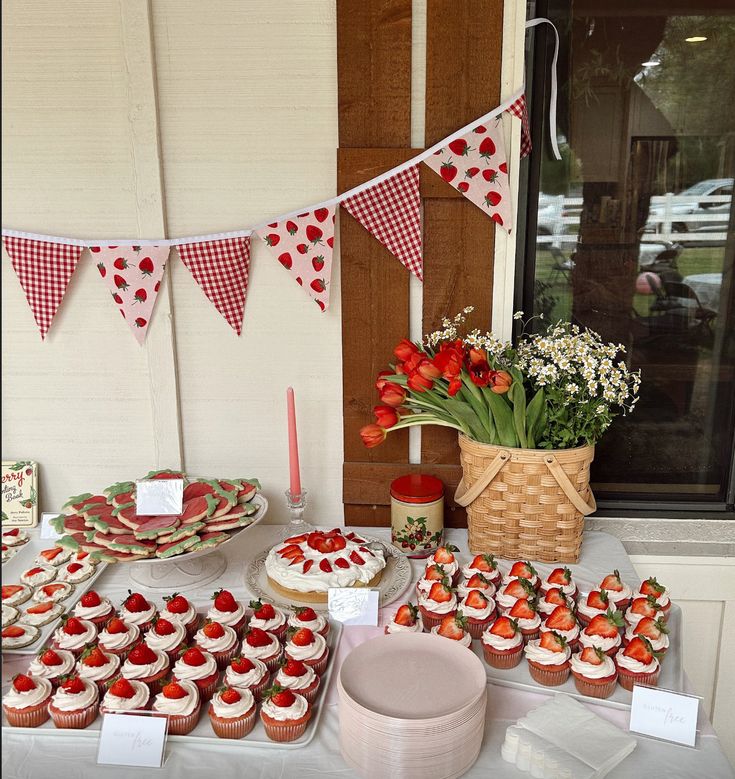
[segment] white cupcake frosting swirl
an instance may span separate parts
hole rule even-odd
[[[591,620],[595,616],[606,613],[608,609],[598,609],[594,607],[588,605],[585,598],[585,600],[579,602],[577,609],[578,612]]]
[[[386,627],[389,634],[398,633],[418,633],[423,632],[424,627],[420,612],[417,616],[416,621],[412,626],[403,625],[391,620]]]
[[[589,634],[586,629],[581,632],[580,637],[581,644],[585,647],[597,647],[606,652],[621,645],[621,639],[619,634],[613,637],[608,637],[591,634]]]
[[[661,594],[655,597],[655,599],[659,604],[663,609],[670,603],[670,599],[666,588]],[[640,592],[640,590],[636,590],[632,595],[632,599],[641,598],[641,597],[646,599],[647,595]]]
[[[570,659],[571,655],[571,651],[567,645],[561,652],[554,652],[544,647],[540,646],[540,638],[529,642],[524,648],[524,652],[528,660],[546,666],[555,666],[562,665]]]
[[[189,624],[194,619],[197,614],[196,610],[190,602],[186,611],[182,613],[176,613],[169,611],[167,607],[161,612],[161,616],[171,622],[175,622],[180,623],[185,626]],[[221,619],[215,619],[219,622],[225,622]]]
[[[427,595],[423,595],[419,597],[419,604],[429,611],[436,614],[447,614],[457,610],[457,600],[456,595],[452,594],[450,600],[445,602],[440,603],[433,600]]]
[[[54,634],[53,639],[57,644],[60,649],[67,649],[71,650],[76,649],[94,641],[97,637],[97,628],[93,623],[86,620],[79,620],[84,628],[84,632],[80,634],[70,634],[64,631],[63,626],[57,629]]]
[[[658,639],[652,639],[647,637],[651,645],[652,649],[656,652],[662,651],[668,649],[669,645],[669,636],[663,632]],[[635,633],[635,626],[628,626],[625,633],[625,639],[629,642],[639,634]]]
[[[238,603],[236,611],[230,612],[224,612],[219,610],[213,606],[207,613],[207,618],[225,625],[232,626],[240,622],[245,613],[244,606]]]
[[[459,608],[462,612],[464,616],[470,618],[478,620],[484,620],[489,618],[495,610],[495,602],[492,598],[488,597],[485,607],[481,609],[471,607],[466,604],[466,596],[459,605]]]
[[[201,665],[197,666],[186,664],[182,657],[177,660],[173,668],[173,673],[177,680],[198,680],[206,678],[217,672],[217,665],[212,655],[204,651],[205,662]]]
[[[483,632],[482,637],[482,643],[498,651],[505,651],[516,648],[523,644],[523,636],[519,631],[511,638],[504,637],[491,633],[489,629]]]
[[[194,641],[200,648],[209,652],[217,652],[226,651],[232,648],[237,642],[237,636],[234,630],[230,626],[222,625],[224,632],[222,636],[216,638],[212,638],[206,635],[203,628],[197,631],[194,637]]]
[[[519,629],[524,630],[534,630],[540,627],[541,623],[541,619],[539,615],[535,614],[532,618],[516,617],[512,618],[516,620]]]
[[[622,582],[622,588],[620,591],[612,590],[606,590],[608,597],[610,602],[615,604],[630,598],[632,594],[631,588],[626,584]]]
[[[32,677],[50,679],[54,679],[72,673],[76,662],[76,659],[70,651],[58,649],[54,650],[62,662],[58,665],[46,665],[41,662],[40,657],[35,657],[31,662],[29,666],[28,672]]]
[[[76,671],[79,676],[96,682],[110,678],[117,673],[120,666],[120,659],[116,655],[108,654],[104,654],[108,661],[104,665],[96,667],[86,665],[80,660],[77,664]]]
[[[3,705],[15,709],[26,709],[38,705],[51,696],[52,688],[50,681],[46,678],[42,677],[34,677],[35,688],[24,692],[20,692],[11,684],[9,690],[3,698]]]
[[[146,643],[151,649],[165,652],[174,650],[178,647],[185,641],[186,631],[183,624],[172,620],[168,620],[173,628],[173,632],[165,635],[159,635],[153,627],[146,632],[145,639]]]
[[[165,653],[158,650],[152,650],[156,656],[154,662],[137,665],[131,662],[129,657],[124,663],[121,670],[122,675],[127,679],[141,679],[156,675],[169,667],[169,661],[168,657]]]
[[[270,631],[275,630],[286,624],[286,615],[279,609],[275,608],[275,616],[270,619],[262,619],[252,616],[248,625],[251,627],[256,627],[266,631]]]
[[[499,569],[497,568],[490,572],[485,571],[472,567],[470,562],[462,567],[462,574],[465,579],[469,579],[475,574],[481,574],[491,583],[496,586],[502,580],[502,575]]]
[[[131,624],[127,624],[127,631],[119,633],[109,633],[106,628],[99,633],[98,642],[103,649],[118,650],[123,649],[137,641],[140,635],[140,631],[137,625]]]
[[[502,582],[505,587],[512,582],[518,579],[523,578],[527,579],[534,588],[537,588],[540,584],[540,579],[538,575],[534,575],[530,577],[512,576],[508,573],[502,576]]]
[[[270,658],[275,655],[280,653],[280,643],[277,637],[269,633],[269,643],[263,646],[252,646],[244,640],[241,646],[241,654],[249,658]]]
[[[308,704],[305,698],[297,693],[294,693],[294,702],[291,706],[285,707],[276,706],[271,699],[265,700],[262,706],[262,712],[273,720],[283,721],[296,720],[302,718],[306,713],[308,709]]]
[[[153,710],[159,712],[171,715],[184,716],[190,715],[198,707],[200,697],[198,688],[193,682],[180,679],[178,683],[186,692],[186,696],[179,698],[166,698],[162,692],[156,695],[153,704]]]
[[[416,588],[417,594],[427,596],[432,586],[437,580],[431,580],[423,577],[417,581]]]
[[[297,691],[309,688],[317,677],[315,671],[309,665],[304,665],[305,673],[300,676],[290,676],[285,673],[283,668],[279,669],[274,681],[282,687]]]
[[[241,717],[250,712],[255,707],[255,701],[251,692],[246,689],[238,689],[237,691],[241,697],[238,701],[232,704],[226,703],[222,698],[222,692],[217,692],[210,702],[214,713],[218,717],[230,719]]]
[[[149,608],[139,612],[132,612],[127,609],[124,604],[121,606],[119,612],[121,617],[126,623],[140,626],[150,621],[155,616],[156,610],[155,606],[149,602]]]
[[[472,643],[472,638],[469,633],[465,631],[461,639],[456,640],[443,636],[438,633],[440,626],[436,626],[431,629],[431,633],[441,638],[448,638],[448,640],[452,640],[459,644],[468,648],[470,648]]]
[[[632,673],[641,674],[651,673],[659,669],[659,661],[654,657],[650,663],[646,664],[623,654],[624,650],[620,650],[616,655],[615,660],[617,666]]]
[[[542,614],[547,615],[551,614],[560,604],[549,603],[542,599],[538,602],[537,607],[538,611]]]
[[[548,582],[548,580],[544,580],[541,584],[541,589],[543,593],[547,592],[551,589],[556,588],[560,589],[565,596],[571,597],[577,588],[573,578],[569,584],[561,584]]]
[[[84,709],[96,703],[99,697],[99,692],[96,684],[86,679],[81,679],[85,689],[79,693],[68,693],[63,687],[59,687],[56,691],[52,699],[52,705],[60,711],[75,711]]]
[[[435,564],[441,565],[447,577],[453,577],[455,573],[459,570],[459,564],[456,558],[450,563],[441,563],[435,560],[435,555],[432,555],[427,562],[427,568]]]
[[[84,619],[92,619],[101,617],[111,612],[113,607],[109,599],[100,596],[100,605],[86,607],[82,605],[81,600],[75,605],[73,612],[75,616]]]
[[[113,695],[109,690],[104,696],[101,705],[106,711],[127,711],[143,709],[148,702],[150,695],[148,687],[143,683],[136,680],[128,680],[135,691],[131,699]]]
[[[228,666],[225,673],[225,683],[231,686],[241,688],[250,688],[259,684],[268,676],[269,672],[267,666],[260,660],[256,658],[250,660],[255,667],[244,673],[239,673],[234,670],[232,666]]]
[[[543,623],[540,628],[541,632],[555,632],[567,640],[567,642],[572,642],[579,638],[580,633],[580,629],[578,625],[574,625],[570,630],[563,630],[546,627]]]
[[[315,614],[315,620],[301,620],[295,613],[289,617],[288,622],[289,626],[298,628],[305,627],[315,632],[321,632],[325,627],[327,623],[325,617],[319,614]]]
[[[495,599],[499,608],[503,611],[507,611],[511,609],[518,599],[517,597],[507,594],[502,590],[501,590],[496,593]]]
[[[295,645],[291,639],[286,643],[285,650],[289,657],[296,660],[316,660],[323,656],[326,649],[326,641],[324,637],[318,634],[313,634],[314,640],[311,644],[304,646]]]
[[[601,679],[613,676],[616,672],[615,664],[610,656],[604,655],[602,659],[602,663],[598,665],[586,662],[581,659],[581,653],[572,654],[570,661],[572,671],[580,675],[590,679]]]

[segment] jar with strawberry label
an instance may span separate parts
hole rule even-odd
[[[421,474],[410,474],[395,479],[391,484],[391,533],[392,543],[409,557],[422,558],[432,555],[442,542],[444,524],[444,485],[437,477]]]

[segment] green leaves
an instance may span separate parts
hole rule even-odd
[[[497,443],[503,446],[518,447],[518,439],[515,432],[514,417],[510,404],[505,400],[505,396],[495,394],[490,389],[483,393],[492,414],[497,433]]]

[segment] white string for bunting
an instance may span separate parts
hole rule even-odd
[[[175,246],[183,244],[200,243],[230,238],[247,237],[252,234],[252,230],[247,230],[209,234],[205,235],[183,237],[174,239],[120,239],[116,238],[104,239],[79,239],[33,233],[2,228],[2,235],[29,239],[46,242],[87,247],[106,247],[111,245],[122,246]]]
[[[557,139],[557,123],[556,119],[557,111],[557,63],[560,44],[558,30],[554,24],[550,19],[543,17],[537,17],[526,22],[526,30],[544,24],[548,24],[553,28],[555,39],[555,45],[551,68],[550,98],[549,105],[549,127],[550,141],[555,159],[560,161],[562,158],[559,149]]]

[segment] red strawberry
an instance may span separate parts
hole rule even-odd
[[[434,561],[443,565],[450,564],[455,561],[454,552],[460,552],[458,548],[452,545],[446,545],[439,548],[433,556]]]
[[[654,619],[649,617],[645,617],[641,619],[633,630],[634,634],[640,635],[645,637],[652,641],[660,639],[663,634],[667,634],[669,630],[663,621]]]
[[[323,256],[320,255],[312,258],[312,266],[316,272],[320,272],[324,266],[325,261]]]
[[[450,639],[459,641],[463,639],[465,632],[466,620],[459,611],[456,615],[450,614],[444,617],[437,631],[438,634]]]
[[[230,687],[221,692],[220,700],[229,705],[233,705],[240,701],[242,696],[236,689]]]
[[[139,269],[144,276],[150,276],[153,272],[155,267],[153,262],[150,257],[144,257],[138,265]]]
[[[472,575],[468,581],[467,580],[466,587],[469,589],[475,589],[482,590],[490,588],[490,583],[486,577],[479,573],[477,573]]]
[[[291,637],[292,643],[297,646],[308,646],[314,643],[314,633],[308,628],[300,628],[295,631]]]
[[[42,586],[40,589],[47,597],[51,598],[58,592],[65,589],[64,584],[62,583],[53,583]]]
[[[450,159],[449,161],[443,163],[440,169],[440,173],[442,177],[445,181],[450,182],[456,177],[458,171],[456,167]]]
[[[36,685],[32,678],[23,674],[17,674],[13,679],[13,686],[17,692],[28,692],[36,688]]]
[[[338,567],[344,569],[348,569],[350,566],[349,562],[345,559],[342,557],[338,557],[340,558],[335,559],[334,564]]]
[[[624,588],[620,576],[619,571],[615,570],[613,573],[605,577],[600,584],[600,589],[604,589],[609,592],[611,591],[618,592]]]
[[[480,167],[470,167],[472,168],[468,168],[465,172],[465,177],[468,178],[472,178],[477,175],[480,171]]]
[[[365,561],[361,555],[356,551],[353,550],[349,556],[352,562],[358,565],[364,565]]]
[[[101,601],[100,597],[97,592],[93,590],[90,590],[81,597],[80,602],[82,606],[86,608],[90,608],[95,607],[101,605]]]
[[[641,584],[640,591],[642,595],[650,595],[657,598],[663,594],[666,588],[662,585],[658,583],[655,577],[650,577]]]
[[[88,667],[103,667],[108,663],[108,659],[99,647],[95,646],[83,653],[81,660],[82,664]]]
[[[299,544],[303,543],[307,540],[308,536],[306,533],[301,535],[293,536],[285,539],[284,543],[289,544]]]
[[[466,606],[476,609],[484,609],[488,603],[487,597],[479,590],[474,590],[474,589],[469,592],[464,601]]]
[[[120,305],[124,302],[123,301],[119,294],[113,292],[112,296],[114,301],[119,305]]]
[[[661,609],[660,605],[653,596],[650,595],[645,597],[635,598],[632,602],[629,609],[631,613],[641,614],[647,617],[654,617]]]
[[[298,231],[298,227],[295,222],[294,222],[290,220],[286,222],[286,228],[287,232],[291,235],[293,235]]]
[[[123,270],[128,269],[129,265],[127,261],[124,257],[120,257],[115,260],[113,264],[114,268],[119,270]]]
[[[187,692],[181,685],[176,682],[172,682],[165,685],[162,689],[163,696],[168,699],[181,699],[187,696]]]
[[[499,169],[502,173],[507,175],[508,171],[506,162],[504,162],[499,165]]]
[[[517,621],[511,619],[507,616],[501,616],[495,621],[490,629],[490,633],[505,638],[513,638],[518,631]]]
[[[340,551],[346,548],[346,539],[340,534],[336,534],[333,538],[334,551]]]
[[[287,269],[290,269],[292,266],[292,258],[289,252],[283,252],[278,258],[279,262]]]
[[[401,605],[392,620],[397,624],[409,627],[416,624],[418,613],[418,608],[411,603]]]
[[[306,235],[308,240],[314,245],[316,245],[322,242],[323,231],[319,228],[313,225],[308,225],[306,229]]]
[[[296,248],[299,253],[303,255],[308,253],[309,249],[308,245],[306,244],[298,244]]]
[[[43,573],[44,569],[40,567],[35,567],[30,569],[29,569],[25,572],[26,576],[32,577],[40,573]]]
[[[509,616],[516,618],[532,619],[536,616],[537,612],[533,603],[526,598],[521,598],[517,600],[508,613]]]
[[[489,161],[489,158],[496,153],[496,149],[495,145],[493,141],[490,137],[485,137],[480,144],[479,149],[480,156],[481,156],[487,161]]]
[[[156,622],[154,627],[154,631],[157,635],[161,636],[170,635],[175,632],[175,628],[172,622],[163,618],[159,618]]]
[[[438,603],[442,603],[451,601],[453,594],[451,588],[443,582],[435,582],[431,587],[429,593],[429,599]]]
[[[141,593],[133,593],[129,591],[129,597],[124,601],[124,606],[129,612],[137,613],[145,611],[149,609],[150,605]]]
[[[304,574],[308,573],[308,572],[311,568],[313,565],[314,561],[312,560],[307,560],[303,563],[303,567],[302,569]]]
[[[553,652],[563,652],[566,646],[566,639],[553,631],[541,632],[540,642],[540,646]]]
[[[586,602],[589,607],[596,609],[607,611],[609,604],[609,599],[606,591],[604,589],[599,591],[593,591],[588,594]]]
[[[268,227],[273,228],[277,228],[279,223],[275,222],[273,223],[268,224]]]
[[[496,170],[490,168],[483,170],[482,175],[484,180],[490,183],[494,183],[497,179],[498,175]]]
[[[238,656],[231,661],[230,666],[236,674],[243,674],[247,673],[255,668],[254,664],[248,657]]]
[[[448,144],[449,149],[455,154],[462,156],[466,155],[472,150],[469,146],[466,140],[462,139],[458,139],[453,141]]]
[[[319,307],[321,311],[325,311],[326,307],[324,302],[323,301],[318,299],[314,299],[314,301]]]
[[[127,632],[128,628],[123,620],[117,617],[112,617],[114,618],[110,619],[105,628],[108,633],[113,635]]]
[[[209,638],[215,639],[220,638],[226,634],[223,627],[220,623],[212,621],[207,623],[203,628],[204,634]]]
[[[249,646],[258,647],[267,646],[271,644],[272,640],[268,633],[256,627],[251,627],[247,632],[245,638],[246,642]]]
[[[60,685],[67,693],[74,694],[79,694],[85,691],[85,686],[82,680],[77,676],[70,676]]]
[[[310,288],[316,292],[321,293],[326,290],[326,284],[324,279],[314,279],[310,284]]]
[[[63,629],[64,632],[69,635],[81,635],[85,633],[86,629],[83,623],[77,618],[72,616],[68,618],[64,624]]]
[[[460,182],[457,186],[458,191],[465,193],[469,190],[469,184],[466,182]]]
[[[293,705],[295,701],[294,693],[289,689],[282,688],[278,685],[274,685],[264,692],[264,697],[272,702],[277,707],[287,708]]]
[[[174,614],[181,614],[186,613],[189,608],[189,603],[187,599],[181,595],[174,593],[170,596],[164,597],[166,604],[166,610]]]
[[[512,566],[509,573],[509,577],[524,578],[530,580],[537,576],[537,572],[529,562],[525,561],[517,561]]]
[[[135,319],[135,326],[139,328],[143,328],[147,325],[147,321],[144,317],[139,317]]]
[[[329,210],[326,208],[321,208],[314,211],[314,215],[318,222],[322,223],[326,220],[329,214]]]
[[[580,655],[581,661],[587,663],[597,666],[601,665],[605,657],[603,650],[598,647],[594,647],[590,646],[583,649]]]
[[[503,590],[504,594],[517,598],[527,598],[534,595],[535,591],[531,583],[526,578],[519,578],[509,582]]]
[[[276,246],[280,241],[280,237],[277,233],[272,233],[267,235],[264,239],[265,243],[270,247]]]
[[[314,610],[310,607],[295,607],[296,616],[299,620],[304,621],[312,621],[316,620],[317,616]]]
[[[570,569],[566,567],[560,567],[554,569],[546,580],[550,583],[562,586],[571,584],[572,576]]]
[[[135,292],[134,299],[134,303],[145,302],[147,299],[147,293],[144,288],[140,288]]]
[[[624,655],[647,665],[651,663],[655,655],[648,639],[640,635],[636,635],[623,651]]]
[[[609,610],[604,614],[596,615],[590,622],[586,629],[587,634],[613,638],[619,634],[619,628],[624,625],[623,618],[621,612]]]
[[[79,563],[75,562],[69,564],[66,569],[68,573],[72,574],[77,572],[83,568],[83,566]]]
[[[19,638],[25,635],[26,631],[24,628],[16,625],[12,625],[2,629],[2,638]]]
[[[260,601],[250,601],[250,607],[254,609],[254,616],[259,619],[268,620],[275,618],[276,614],[275,610],[272,604],[268,603],[263,603]]]
[[[306,674],[306,667],[302,661],[290,659],[286,661],[282,668],[284,674],[293,677],[300,677]]]
[[[96,266],[100,274],[103,278],[105,277],[107,272],[105,264],[101,262]]]
[[[473,559],[470,565],[470,568],[484,572],[491,573],[497,569],[497,563],[492,554],[478,554]]]
[[[115,275],[113,280],[117,289],[122,289],[126,291],[129,285],[124,278],[118,275]]]
[[[331,565],[327,559],[322,559],[319,564],[319,568],[324,572],[329,573],[333,570]]]
[[[127,679],[121,676],[113,682],[108,691],[111,695],[119,698],[130,699],[135,695],[135,689]]]
[[[214,607],[221,612],[237,612],[238,606],[231,592],[224,590],[219,590],[214,595]]]
[[[182,656],[182,661],[187,665],[197,667],[205,664],[206,660],[205,656],[198,647],[194,646],[186,650]]]
[[[497,192],[491,190],[486,193],[484,200],[485,205],[488,207],[494,207],[498,205],[502,199],[502,196]]]
[[[572,611],[569,607],[560,605],[556,607],[546,619],[545,624],[546,628],[561,631],[568,631],[573,629],[577,623],[577,621]]]
[[[62,547],[54,547],[50,549],[42,550],[39,554],[45,561],[49,562],[53,561],[62,551]]]
[[[296,544],[290,544],[277,550],[277,554],[282,557],[286,559],[291,559],[296,556],[302,553],[300,546]]]
[[[157,657],[154,651],[143,641],[133,648],[128,657],[129,662],[136,665],[143,665],[152,663],[156,661]]]
[[[58,654],[52,649],[46,649],[40,656],[40,661],[43,665],[48,666],[56,666],[62,664],[62,660]]]

